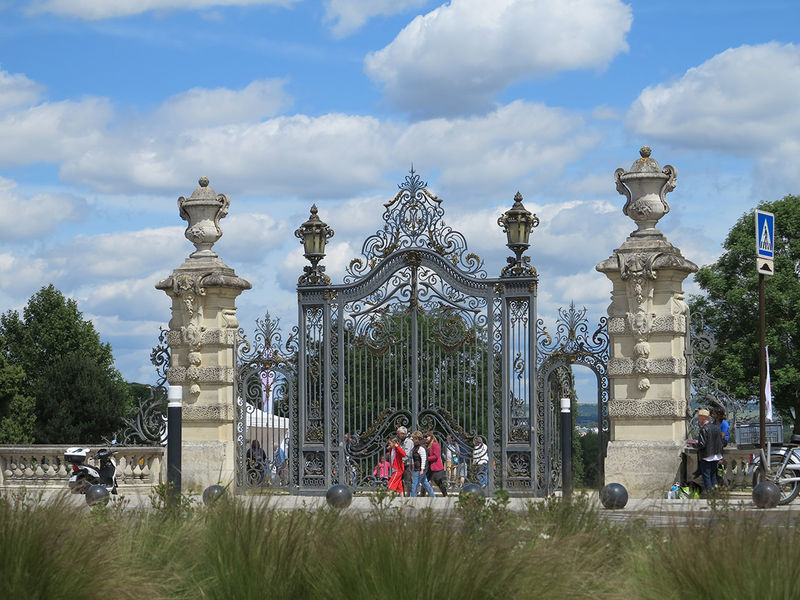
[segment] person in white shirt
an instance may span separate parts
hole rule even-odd
[[[489,456],[488,449],[481,436],[476,436],[473,441],[474,448],[473,451],[473,465],[475,469],[475,475],[481,487],[486,487],[488,483],[488,468]]]
[[[402,477],[403,491],[403,496],[409,496],[412,486],[413,475],[412,452],[414,444],[412,440],[408,435],[408,429],[404,426],[400,426],[397,430],[397,437],[400,445],[405,453],[404,464],[404,469]]]
[[[426,476],[427,462],[427,453],[423,441],[423,435],[421,431],[415,431],[411,437],[413,443],[412,456],[412,464],[413,472],[412,476],[411,497],[416,497],[419,485],[422,484],[428,495],[431,498],[435,496],[433,488],[428,480]]]

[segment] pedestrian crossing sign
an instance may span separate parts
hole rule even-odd
[[[762,259],[774,259],[774,238],[775,234],[774,223],[774,214],[764,211],[756,210],[756,236],[757,258]]]

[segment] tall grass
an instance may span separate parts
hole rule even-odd
[[[724,518],[710,525],[697,523],[682,527],[672,527],[654,539],[644,552],[633,553],[632,561],[636,578],[640,584],[640,597],[647,599],[660,600],[685,598],[689,593],[694,598],[715,599],[791,600],[800,597],[800,540],[792,522],[766,524],[760,519],[748,519],[739,514],[739,518]]]
[[[87,519],[86,511],[75,507],[62,496],[48,502],[42,502],[24,495],[0,497],[0,597],[7,599],[44,600],[80,600],[107,599],[112,589],[116,598],[139,598],[150,593],[152,587],[146,575],[139,570],[120,568],[120,563],[129,557],[116,544],[116,531],[109,519]]]
[[[638,522],[612,523],[585,497],[578,496],[571,502],[552,500],[536,503],[520,513],[511,512],[502,496],[491,502],[466,499],[454,514],[414,513],[378,506],[370,513],[340,512],[327,509],[279,511],[256,499],[219,501],[207,508],[186,502],[179,511],[159,505],[148,511],[77,507],[63,498],[46,503],[24,496],[0,498],[0,595],[2,599],[140,598],[194,600],[275,598],[286,599],[451,599],[645,598],[795,598],[800,587],[800,540],[786,523],[767,524],[728,509],[716,510],[712,527],[693,523],[683,527],[647,528]]]

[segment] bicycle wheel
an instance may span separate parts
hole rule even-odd
[[[777,472],[783,462],[785,455],[779,452],[772,452],[770,456],[770,467],[767,471],[765,480],[775,482],[778,486],[781,494],[779,504],[784,505],[793,501],[800,491],[800,482],[791,482],[781,484],[777,482]],[[758,467],[756,467],[753,474],[753,488],[762,481],[762,470]],[[789,460],[789,464],[800,464],[800,459],[793,451]],[[783,473],[783,477],[794,476],[798,471],[786,471]]]

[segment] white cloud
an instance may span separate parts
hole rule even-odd
[[[6,241],[28,240],[52,234],[63,223],[81,221],[88,209],[85,199],[66,193],[44,193],[25,198],[15,193],[16,183],[0,176],[0,228]]]
[[[108,191],[117,190],[122,180],[138,188],[151,189],[178,189],[196,178],[198,173],[213,173],[240,191],[244,190],[267,194],[314,197],[349,195],[378,181],[388,158],[379,120],[370,117],[330,114],[317,117],[298,115],[255,122],[209,127],[199,126],[185,129],[177,134],[161,135],[159,131],[133,132],[129,135],[108,136],[103,143],[64,162],[61,173],[64,178]]]
[[[160,129],[142,131],[132,123],[123,134],[109,134],[101,144],[64,161],[61,173],[65,179],[107,191],[138,189],[180,190],[199,173],[214,173],[213,186],[228,193],[252,193],[305,198],[342,198],[387,185],[383,176],[388,170],[413,162],[429,172],[439,168],[438,185],[468,201],[496,190],[499,182],[510,188],[553,181],[565,166],[580,159],[584,152],[599,142],[599,136],[585,129],[583,119],[567,111],[518,101],[483,116],[452,119],[436,118],[408,126],[367,116],[339,114],[282,116],[262,121],[205,127],[200,125],[171,132]]]
[[[282,245],[291,234],[285,222],[278,223],[271,215],[255,213],[239,214],[233,213],[219,223],[223,230],[223,235],[213,248],[227,264],[254,262],[263,262],[266,252]]]
[[[689,69],[679,80],[646,88],[632,105],[626,119],[628,127],[640,134],[684,146],[714,150],[747,156],[754,156],[789,137],[796,139],[800,134],[800,117],[794,100],[800,88],[800,46],[771,43],[758,46],[743,46],[722,52],[699,66]]]
[[[284,80],[277,79],[255,80],[241,90],[193,88],[187,91],[168,98],[156,113],[156,119],[172,127],[207,127],[225,124],[260,120],[265,117],[272,116],[291,104],[291,99],[283,90]]]
[[[29,296],[48,282],[52,281],[53,271],[47,260],[40,258],[34,258],[20,255],[10,252],[2,252],[0,256],[0,289],[7,297],[4,306],[15,305],[23,305]]]
[[[169,273],[156,273],[152,272],[141,278],[120,278],[93,286],[85,291],[87,296],[81,299],[80,304],[88,313],[97,316],[95,322],[104,324],[102,330],[105,335],[115,335],[119,336],[136,335],[138,329],[140,333],[152,332],[152,330],[142,330],[143,325],[149,327],[149,322],[169,319],[171,302],[163,291],[155,289],[155,284]],[[120,316],[124,316],[125,324],[120,330],[109,325],[120,322]]]
[[[398,14],[412,8],[416,8],[425,4],[426,0],[325,0],[326,20],[335,21],[332,25],[331,29],[335,37],[345,37],[358,29],[372,17]]]
[[[96,20],[113,18],[126,17],[152,11],[189,10],[200,10],[213,7],[230,6],[274,5],[287,7],[300,0],[32,0],[27,9],[30,14],[48,13],[87,20]]]
[[[43,86],[29,79],[24,74],[11,74],[4,70],[0,70],[0,112],[10,108],[22,105],[29,105],[38,101]]]
[[[516,81],[566,70],[604,67],[619,53],[628,49],[625,37],[631,26],[632,16],[630,7],[616,0],[453,0],[422,16],[418,16],[386,47],[365,57],[365,70],[370,78],[382,85],[391,103],[414,114],[460,114],[486,110],[491,104],[494,95]]]
[[[796,190],[800,183],[800,172],[788,157],[795,156],[800,146],[800,114],[796,109],[795,99],[800,88],[800,45],[773,43],[754,46],[743,46],[725,51],[687,72],[677,80],[646,88],[632,105],[626,117],[626,127],[652,141],[665,141],[682,147],[708,150],[756,159],[755,171],[760,182],[758,194],[781,195]]]
[[[113,112],[109,100],[89,97],[78,101],[65,101],[40,104],[0,113],[0,138],[3,142],[0,146],[0,166],[18,165],[39,162],[57,162],[75,154],[79,154],[100,143],[103,129],[112,116]]]
[[[503,194],[510,200],[516,190],[530,187],[558,177],[564,167],[580,158],[587,149],[599,142],[598,138],[584,127],[584,121],[578,116],[563,110],[550,108],[540,104],[516,101],[483,116],[449,119],[439,118],[418,122],[406,129],[397,144],[396,156],[430,168],[442,169],[437,184],[457,194],[479,195],[485,203],[487,193],[498,194],[498,185],[502,185]],[[505,201],[495,197],[491,201]]]
[[[369,116],[342,114],[271,116],[290,101],[283,88],[284,80],[257,80],[240,90],[195,88],[173,96],[148,113],[115,113],[108,99],[94,98],[17,107],[0,115],[0,135],[8,142],[0,148],[0,166],[48,161],[59,162],[62,179],[106,193],[181,192],[201,174],[213,175],[212,185],[228,194],[256,194],[309,200],[352,197],[390,186],[385,174],[403,165],[415,163],[428,173],[439,170],[438,187],[468,203],[496,191],[499,183],[507,187],[506,194],[513,195],[513,189],[554,182],[565,166],[580,159],[587,149],[599,143],[599,134],[587,129],[583,118],[568,111],[518,100],[482,116],[431,119],[410,125]]]
[[[590,270],[556,277],[552,284],[561,299],[560,303],[563,307],[573,300],[577,300],[582,305],[609,304],[612,285],[609,279],[604,275],[594,270],[593,265]]]
[[[160,277],[165,277],[187,257],[195,248],[183,237],[183,227],[165,227],[156,229],[149,229],[101,234],[90,236],[78,236],[67,242],[50,246],[41,252],[41,256],[47,259],[52,268],[74,273],[76,269],[80,269],[81,281],[86,282],[106,280],[110,278],[115,280],[123,276],[130,278],[152,273],[154,269],[159,269]]]

